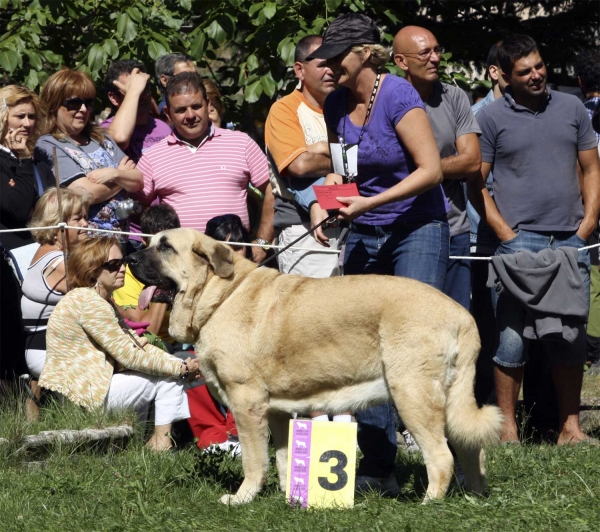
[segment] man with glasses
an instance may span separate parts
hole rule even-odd
[[[427,29],[415,26],[406,26],[395,35],[393,46],[395,64],[405,72],[405,77],[415,88],[425,104],[427,113],[440,153],[444,178],[444,190],[451,207],[448,217],[450,228],[450,256],[469,256],[470,227],[466,211],[466,201],[463,183],[478,173],[481,166],[481,155],[478,139],[480,131],[471,109],[467,95],[459,88],[439,81],[439,66],[445,49],[439,45],[434,35]],[[470,264],[468,260],[449,260],[444,292],[466,308],[470,309]]]

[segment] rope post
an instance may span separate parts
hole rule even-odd
[[[60,227],[63,254],[64,260],[67,291],[70,291],[70,283],[68,269],[68,255],[66,235],[65,227],[68,227],[64,221],[64,217],[62,203],[62,190],[60,186],[59,171],[58,167],[57,150],[55,146],[53,148],[54,170],[57,193],[57,198],[59,217],[61,228]]]

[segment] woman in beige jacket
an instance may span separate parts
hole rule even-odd
[[[49,319],[46,336],[47,346],[46,364],[40,377],[39,385],[62,394],[75,403],[87,408],[134,408],[142,417],[147,414],[149,405],[154,401],[155,411],[155,431],[147,445],[153,449],[164,450],[173,446],[169,434],[173,421],[189,418],[189,410],[183,384],[185,379],[194,378],[199,374],[197,360],[190,358],[183,361],[149,344],[124,325],[111,299],[113,291],[123,286],[125,269],[123,256],[117,241],[110,238],[93,238],[83,242],[73,250],[68,262],[68,271],[71,289],[57,305]]]

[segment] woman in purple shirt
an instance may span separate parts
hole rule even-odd
[[[340,88],[328,96],[324,108],[325,120],[330,133],[330,142],[341,144],[345,175],[329,174],[325,184],[356,180],[360,196],[337,199],[347,207],[339,209],[338,219],[351,222],[344,256],[344,274],[388,274],[416,279],[439,289],[443,289],[449,252],[449,228],[445,218],[448,207],[441,185],[442,171],[438,149],[420,97],[414,88],[404,79],[381,72],[390,55],[380,44],[380,31],[367,16],[348,13],[336,19],[325,32],[322,45],[309,58],[326,59]],[[394,464],[397,447],[393,405],[385,404],[355,413],[359,425],[358,442],[364,455],[357,473],[357,490],[375,489],[384,494],[395,495],[399,490],[394,474]],[[356,163],[352,161],[351,146],[358,144]]]

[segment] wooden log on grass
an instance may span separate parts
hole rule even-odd
[[[108,427],[100,429],[89,428],[80,430],[65,430],[43,431],[35,435],[25,436],[22,440],[22,445],[16,453],[19,453],[47,445],[66,444],[79,444],[98,441],[107,440],[121,439],[132,436],[134,432],[131,426],[124,425],[122,426]]]

